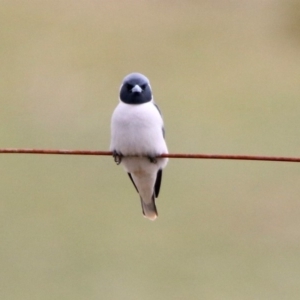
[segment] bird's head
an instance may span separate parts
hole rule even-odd
[[[128,104],[141,104],[152,101],[152,93],[150,83],[147,77],[139,73],[131,73],[124,78],[120,89],[120,100],[125,103]]]

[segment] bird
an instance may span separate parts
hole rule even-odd
[[[161,112],[153,98],[151,86],[148,78],[140,73],[132,73],[124,77],[119,92],[119,103],[113,112],[111,120],[111,134],[110,151],[112,151],[115,162],[123,166],[140,197],[143,215],[148,219],[154,221],[158,215],[155,200],[159,194],[161,184],[163,168],[165,168],[168,162],[168,158],[162,157],[157,157],[163,154],[168,154],[168,150],[165,139],[165,130]]]

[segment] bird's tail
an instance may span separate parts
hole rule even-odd
[[[154,194],[153,194],[150,202],[148,202],[146,203],[141,197],[141,202],[143,213],[144,216],[150,220],[154,221],[157,217],[158,215],[155,203],[155,198]]]

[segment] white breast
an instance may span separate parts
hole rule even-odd
[[[124,155],[157,155],[168,152],[166,144],[162,133],[163,121],[159,112],[152,102],[148,102],[143,104],[135,105],[126,104],[121,101],[116,108],[112,116],[111,127],[111,143],[110,147],[111,151],[115,150],[122,153]]]

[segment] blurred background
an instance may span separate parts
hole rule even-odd
[[[0,123],[1,147],[108,150],[109,144],[111,115],[118,102],[119,86],[124,76],[135,71],[143,73],[150,78],[155,98],[164,115],[167,143],[171,152],[300,156],[300,2],[295,0],[209,1],[119,1],[76,1],[0,0]],[[274,299],[300,299],[300,165],[293,163],[196,160],[171,159],[164,173],[161,193],[158,202],[159,219],[153,223],[142,217],[139,198],[122,167],[116,166],[111,157],[15,155],[1,154],[0,162],[0,299],[50,299]]]

